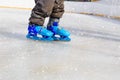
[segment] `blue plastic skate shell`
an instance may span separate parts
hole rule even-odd
[[[48,27],[48,30],[52,31],[54,33],[53,38],[55,41],[71,41],[70,37],[69,39],[70,33],[68,31],[63,28],[60,28],[58,24],[58,22],[54,22],[53,25]],[[56,36],[57,34],[57,38]]]
[[[53,34],[51,31],[49,31],[45,28],[44,27],[32,24],[33,25],[29,25],[28,28],[28,33],[26,37],[30,39],[44,41],[53,41],[55,39],[52,38]]]

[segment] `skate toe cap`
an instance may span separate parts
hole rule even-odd
[[[63,29],[59,31],[59,34],[65,36],[70,36],[70,32],[69,32],[66,30]]]

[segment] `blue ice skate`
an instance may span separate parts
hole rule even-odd
[[[30,24],[28,27],[28,33],[26,37],[30,39],[36,40],[49,41],[53,41],[55,39],[52,38],[53,34],[52,32],[41,26],[36,25],[34,24]]]
[[[49,26],[46,28],[54,33],[53,36],[54,40],[57,41],[71,41],[70,37],[69,39],[70,33],[68,31],[63,28],[60,28],[58,24],[58,22],[53,22],[53,25],[51,26]]]

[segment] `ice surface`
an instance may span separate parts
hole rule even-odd
[[[72,40],[71,42],[42,42],[29,40],[25,38],[25,37],[27,33],[27,26],[29,15],[30,15],[30,11],[23,10],[9,9],[0,9],[0,80],[120,80],[120,22],[116,20],[108,19],[99,17],[83,15],[79,14],[71,14],[65,13],[61,21],[61,26],[63,26],[71,32],[71,36]]]
[[[120,15],[120,0],[98,0],[100,1],[90,2],[77,2],[65,1],[65,11],[67,12],[82,13],[88,13],[97,14],[101,14],[106,16],[119,17]],[[15,7],[30,8],[33,8],[35,4],[34,5],[34,0],[0,0],[0,6],[4,6]]]
[[[65,6],[66,12],[83,13],[96,14],[101,14],[107,16],[119,17],[120,15],[120,0],[98,0],[100,1],[92,2],[65,2]]]

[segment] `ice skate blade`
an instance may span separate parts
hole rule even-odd
[[[54,41],[61,41],[66,42],[70,42],[72,40],[69,38],[64,38],[54,37],[54,39],[53,37]]]
[[[53,41],[55,39],[51,38],[42,38],[34,36],[31,36],[27,35],[26,38],[37,41]]]

